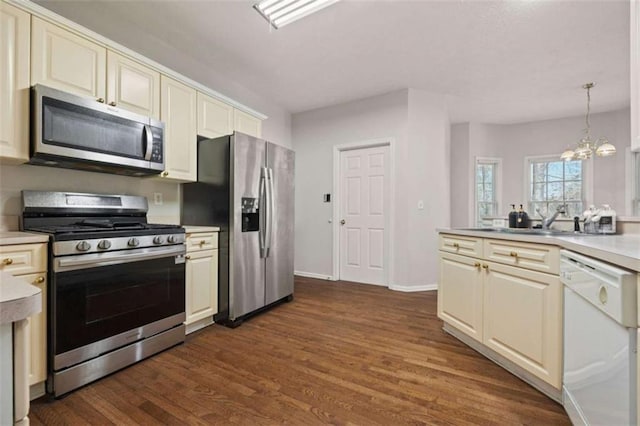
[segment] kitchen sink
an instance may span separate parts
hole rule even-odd
[[[458,228],[456,229],[463,230],[492,233],[514,234],[525,235],[564,236],[572,236],[595,235],[593,234],[587,234],[578,232],[553,229],[525,228]]]

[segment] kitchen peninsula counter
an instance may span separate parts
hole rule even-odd
[[[517,241],[542,244],[551,244],[569,250],[640,272],[640,235],[633,234],[613,235],[574,235],[570,233],[566,235],[533,235],[495,231],[495,232],[479,229],[457,229],[437,228],[438,233],[494,239]]]

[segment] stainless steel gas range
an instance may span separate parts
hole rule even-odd
[[[146,215],[148,210],[146,197],[56,192],[23,191],[22,230],[49,234],[48,343],[48,371],[47,390],[57,397],[147,357],[184,341],[185,297],[185,230],[177,225],[148,224]]]

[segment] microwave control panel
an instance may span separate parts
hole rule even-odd
[[[153,136],[153,140],[151,156],[150,161],[154,163],[163,163],[163,130],[159,128],[153,128],[152,132]]]

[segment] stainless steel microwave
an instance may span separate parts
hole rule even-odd
[[[102,103],[94,99],[74,95],[41,85],[34,85],[32,89],[31,140],[30,164],[69,168],[134,176],[141,176],[159,174],[164,170],[164,124],[157,120]]]

